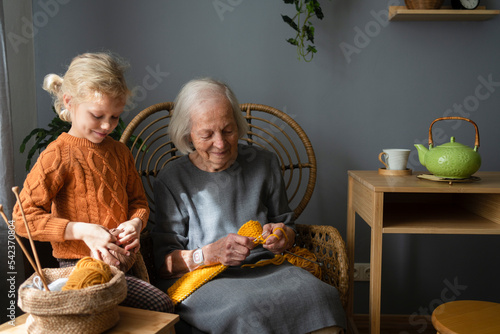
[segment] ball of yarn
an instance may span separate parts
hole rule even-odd
[[[70,275],[66,284],[62,287],[62,291],[82,289],[88,287],[109,282],[113,276],[110,266],[104,262],[90,257],[85,257],[78,261],[74,269]]]
[[[113,250],[109,250],[110,254],[114,256],[120,263],[119,267],[118,265],[118,269],[119,269],[125,273],[134,265],[137,256],[135,252],[131,251],[128,256],[126,255],[121,254]],[[120,232],[120,230],[116,229],[112,229],[108,231],[116,237],[117,237]]]

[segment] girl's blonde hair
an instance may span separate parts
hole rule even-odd
[[[54,107],[60,118],[65,121],[71,122],[71,115],[69,111],[65,109],[63,98],[64,94],[71,96],[71,104],[78,104],[84,101],[98,99],[102,96],[105,95],[115,99],[122,99],[126,102],[131,93],[127,86],[124,75],[126,69],[129,65],[121,59],[109,53],[85,53],[75,57],[72,61],[63,77],[56,74],[49,74],[45,76],[43,84],[43,89],[52,94]]]

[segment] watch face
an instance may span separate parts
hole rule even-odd
[[[197,249],[193,254],[193,260],[195,263],[196,264],[203,264],[204,259],[202,251],[202,249]]]
[[[479,0],[460,0],[461,5],[466,9],[474,9],[478,6],[479,2]]]

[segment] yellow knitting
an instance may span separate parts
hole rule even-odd
[[[266,260],[262,260],[254,264],[241,265],[244,267],[248,267],[253,268],[268,265],[268,264],[281,265],[286,260],[294,265],[302,268],[312,273],[317,278],[321,279],[321,269],[319,265],[315,263],[317,260],[316,256],[305,248],[295,246],[290,248],[286,254],[282,255],[277,255],[272,259]],[[259,234],[254,241],[255,244],[264,244],[270,236],[275,236],[279,241],[279,237],[273,233],[265,239],[262,237],[262,228],[258,222],[250,221],[244,225],[246,231],[255,235],[255,233],[259,233]],[[276,228],[272,231],[281,230],[287,242],[289,241],[284,229],[280,228]],[[304,260],[309,259],[310,261]]]
[[[175,305],[181,302],[199,288],[225,270],[228,266],[220,264],[202,267],[185,274],[170,287],[167,292],[169,296]],[[257,221],[250,220],[239,229],[238,234],[243,236],[255,238],[254,243],[257,244],[264,244],[267,239],[264,239],[262,235],[263,229],[259,222]],[[286,259],[293,264],[305,267],[297,263],[296,258],[289,254],[285,255],[276,255],[274,259],[261,261],[254,265],[245,265],[253,268],[253,267],[266,265],[270,263],[277,265],[281,264]],[[315,256],[307,250],[295,247],[291,249],[293,253],[300,251],[302,256],[316,260]],[[283,229],[281,229],[286,239],[287,237]],[[269,236],[274,236],[279,239],[277,235],[273,234]],[[303,268],[310,271],[308,268]],[[307,252],[308,254],[303,254]]]

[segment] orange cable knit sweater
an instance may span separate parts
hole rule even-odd
[[[86,139],[79,138],[63,133],[43,151],[25,181],[20,197],[33,239],[43,241],[51,241],[54,258],[77,259],[90,255],[90,250],[83,241],[64,241],[65,226],[70,222],[83,222],[101,225],[109,229],[114,228],[123,222],[138,217],[145,225],[149,216],[149,210],[143,186],[135,167],[132,154],[125,145],[108,137],[101,144],[96,144]],[[16,230],[19,235],[28,237],[20,210],[16,203],[13,214]]]

